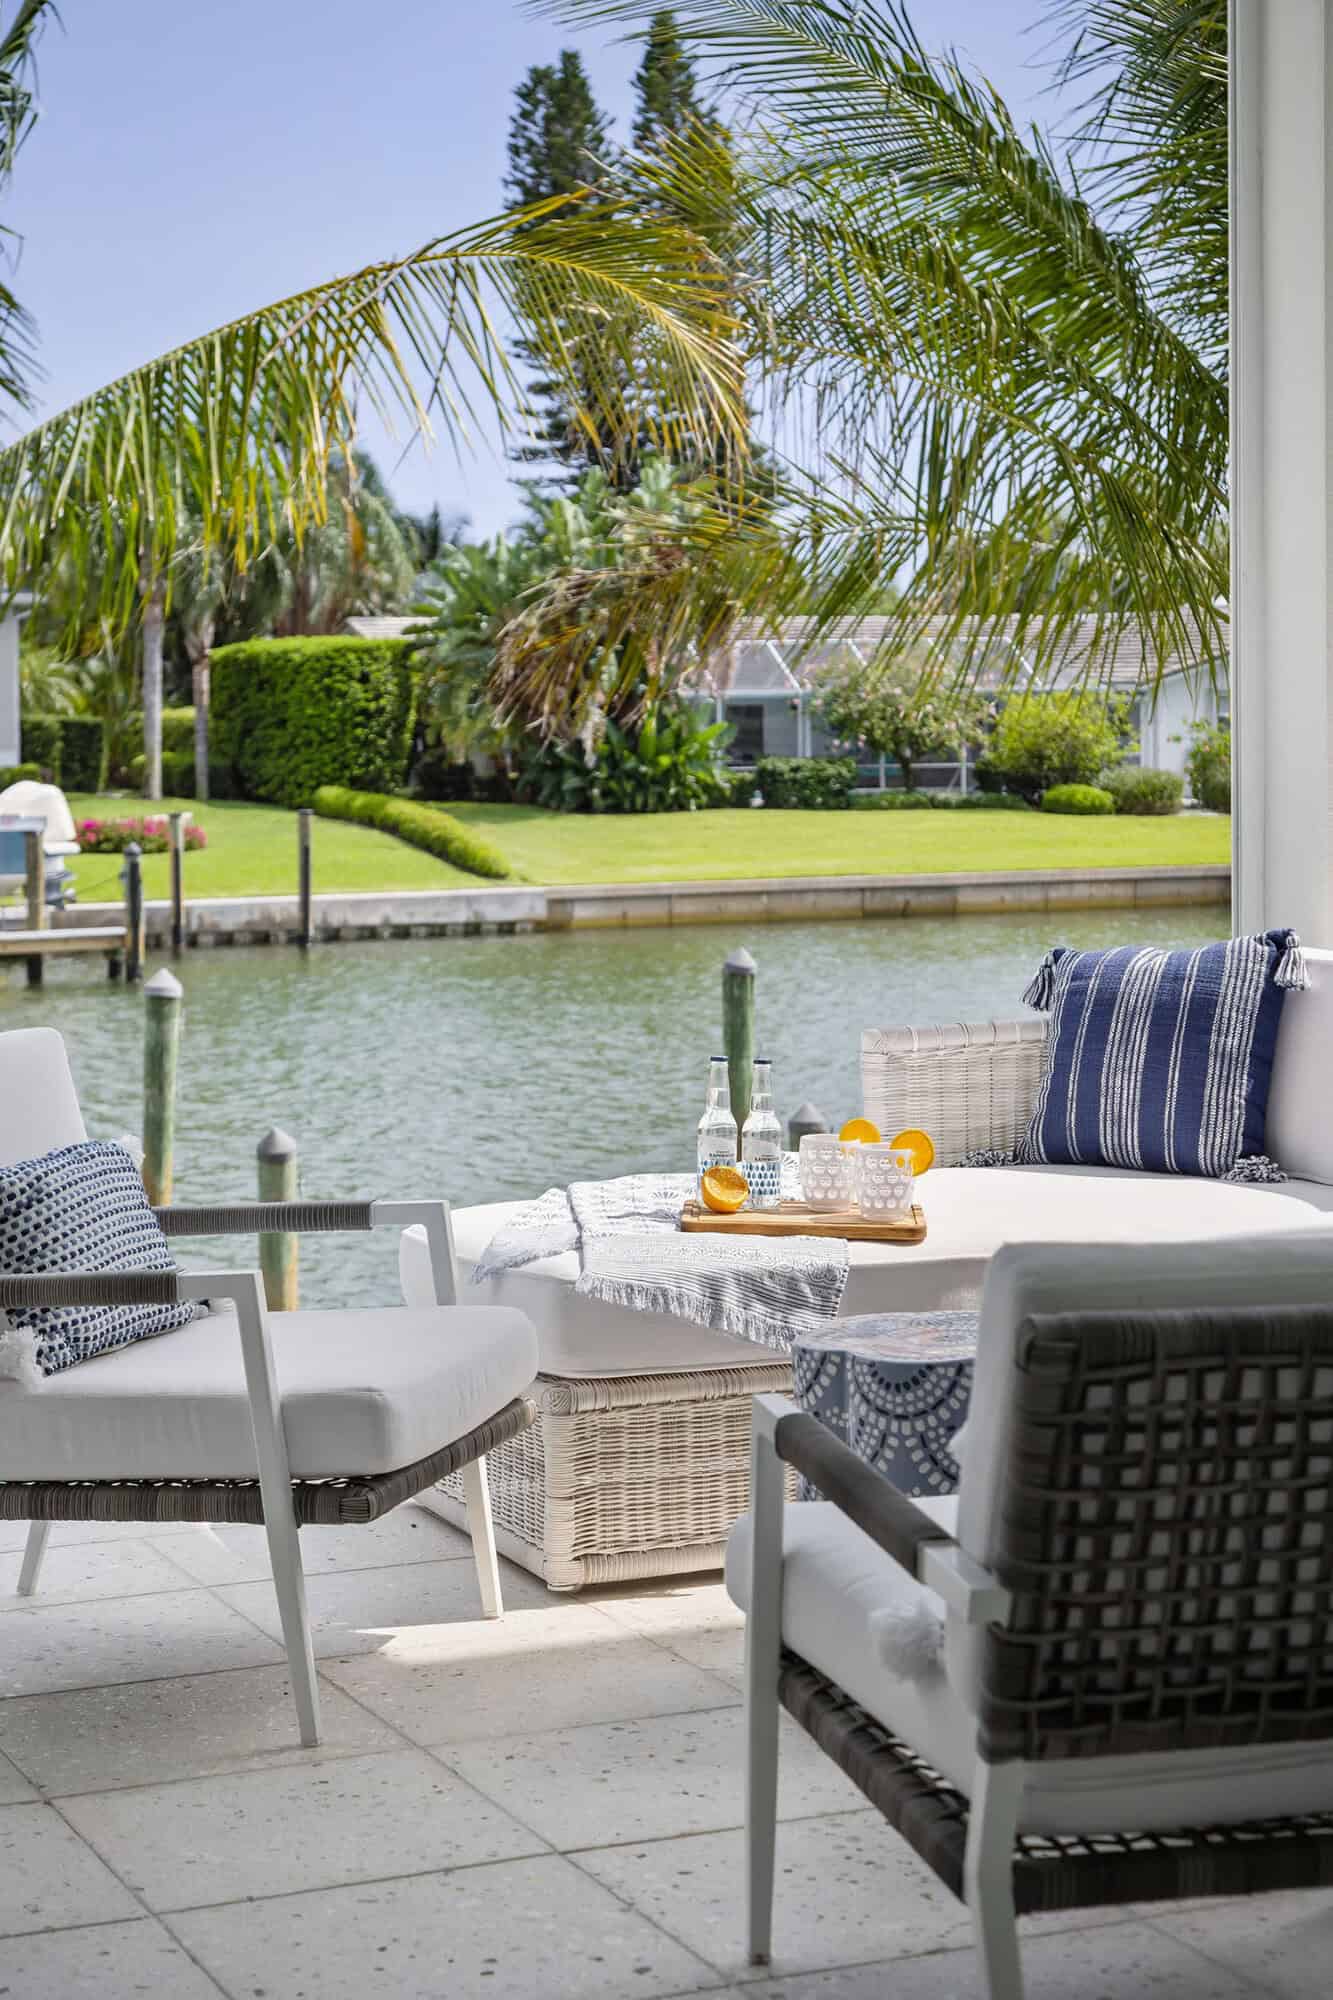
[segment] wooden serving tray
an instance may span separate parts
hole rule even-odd
[[[865,1218],[857,1210],[837,1211],[812,1209],[797,1201],[784,1200],[777,1210],[741,1210],[732,1214],[719,1214],[705,1208],[696,1199],[687,1200],[681,1212],[682,1231],[742,1235],[788,1236],[805,1235],[842,1238],[851,1241],[867,1241],[914,1244],[925,1240],[927,1227],[922,1207],[914,1204],[909,1217],[893,1221],[877,1221]]]

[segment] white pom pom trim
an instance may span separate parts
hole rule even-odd
[[[940,1671],[943,1656],[944,1634],[943,1618],[924,1597],[916,1597],[909,1601],[885,1607],[870,1613],[869,1625],[876,1652],[885,1668],[897,1678],[918,1683],[927,1680]]]
[[[39,1389],[44,1385],[45,1378],[36,1361],[36,1340],[34,1332],[30,1328],[9,1326],[0,1318],[0,1382],[12,1381],[29,1390]]]

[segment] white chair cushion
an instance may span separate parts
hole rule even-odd
[[[1305,955],[1311,982],[1307,990],[1289,996],[1283,1009],[1275,1053],[1267,1111],[1265,1150],[1288,1174],[1319,1183],[1333,1183],[1333,1020],[1333,952],[1309,949]]]
[[[471,1431],[528,1388],[536,1372],[537,1340],[527,1320],[510,1310],[478,1307],[275,1313],[269,1321],[292,1475],[305,1478],[382,1474],[412,1463]],[[33,1479],[254,1477],[256,1461],[238,1331],[230,1309],[209,1314],[184,1328],[89,1361],[30,1390],[0,1382],[0,1478]]]
[[[851,1243],[841,1316],[908,1311],[977,1310],[989,1262],[1001,1245],[1017,1241],[1144,1243],[1232,1239],[1241,1234],[1327,1227],[1333,1214],[1333,1187],[1301,1182],[1257,1187],[1099,1167],[934,1169],[917,1184],[929,1231],[921,1245]],[[463,1295],[523,1311],[537,1328],[543,1374],[577,1377],[773,1364],[771,1351],[668,1315],[647,1315],[575,1295],[579,1257],[572,1251],[509,1272]],[[494,1235],[520,1212],[522,1203],[496,1203],[453,1211],[459,1265],[466,1277]],[[404,1243],[404,1286],[409,1285],[413,1253]],[[423,1241],[419,1251],[423,1284],[429,1268]]]
[[[51,1028],[34,1028],[0,1033],[0,1166],[9,1165],[82,1142],[87,1136],[61,1035]]]
[[[826,1502],[788,1505],[784,1519],[783,1639],[795,1652],[832,1678],[892,1732],[916,1750],[965,1794],[970,1793],[976,1737],[975,1709],[959,1693],[952,1675],[939,1670],[923,1681],[900,1678],[885,1667],[873,1619],[887,1610],[923,1605],[942,1612],[941,1601],[910,1577],[857,1527]],[[1089,1833],[1177,1827],[1329,1809],[1333,1804],[1333,1759],[1326,1746],[1292,1745],[1241,1750],[1177,1752],[1135,1757],[1055,1760],[1031,1767],[1019,1819],[1023,1831]],[[738,1521],[728,1545],[725,1582],[734,1602],[748,1610],[752,1526],[749,1515]],[[955,1499],[916,1503],[945,1526],[952,1526]]]

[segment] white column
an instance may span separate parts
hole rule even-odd
[[[1233,917],[1238,931],[1289,923],[1311,944],[1333,945],[1333,451],[1333,192],[1329,58],[1333,51],[1333,0],[1231,0],[1231,202]]]
[[[13,610],[0,620],[0,767],[13,766],[21,761],[19,655],[20,615]]]

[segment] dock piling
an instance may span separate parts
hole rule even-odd
[[[728,1063],[731,1107],[739,1131],[749,1113],[753,1078],[756,963],[749,951],[742,947],[733,951],[724,962],[722,973],[722,1001],[724,1048]]]
[[[259,1253],[267,1306],[272,1311],[295,1310],[299,1304],[299,1238],[291,1232],[264,1232],[259,1235]],[[299,1189],[298,1147],[292,1136],[276,1126],[270,1129],[257,1148],[258,1196],[261,1202],[295,1200]]]
[[[189,815],[180,810],[169,813],[171,921],[171,947],[173,957],[180,958],[184,952],[185,932],[183,883],[184,843],[185,822]]]
[[[145,920],[142,875],[141,848],[133,842],[126,847],[123,879],[125,884],[126,930],[124,971],[127,982],[134,983],[142,979],[145,948]]]
[[[308,949],[312,941],[312,861],[311,838],[313,813],[311,808],[301,808],[298,812],[298,858],[299,936],[302,949]]]
[[[825,1114],[807,1099],[789,1119],[787,1129],[787,1143],[790,1151],[799,1152],[801,1138],[805,1135],[827,1133],[830,1128]]]
[[[144,1114],[143,1137],[144,1149],[143,1180],[151,1205],[168,1206],[172,1200],[175,1102],[182,1010],[183,989],[178,979],[164,967],[149,980],[144,989],[145,1011]]]

